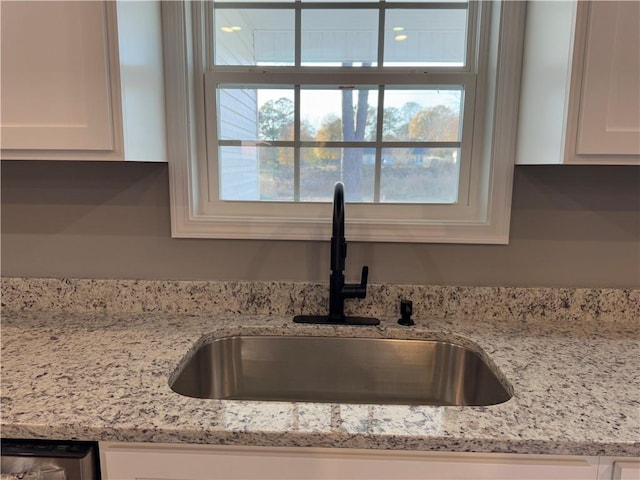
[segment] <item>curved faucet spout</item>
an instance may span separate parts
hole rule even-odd
[[[325,316],[311,315],[299,315],[294,317],[294,321],[300,323],[320,323],[362,325],[379,325],[379,320],[374,318],[346,316],[344,312],[344,299],[359,298],[365,298],[366,294],[368,274],[368,266],[363,266],[360,284],[346,284],[344,272],[347,252],[347,243],[345,237],[345,215],[344,186],[342,182],[337,182],[334,188],[332,233],[331,242],[331,270],[329,282],[329,314]]]

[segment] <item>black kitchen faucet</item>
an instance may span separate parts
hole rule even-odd
[[[337,182],[334,187],[332,232],[331,243],[331,260],[330,267],[331,271],[329,284],[329,315],[300,315],[294,317],[294,322],[301,323],[341,324],[350,325],[379,325],[379,320],[375,318],[346,316],[344,312],[344,300],[351,298],[366,298],[368,267],[363,265],[360,284],[346,284],[344,272],[347,252],[347,244],[344,233],[345,227],[345,221],[344,186],[341,182]]]

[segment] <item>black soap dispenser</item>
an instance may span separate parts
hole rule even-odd
[[[398,321],[399,325],[410,326],[415,325],[415,323],[411,317],[413,309],[412,301],[408,300],[400,300],[400,311],[401,317]]]

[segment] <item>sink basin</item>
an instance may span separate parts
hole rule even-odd
[[[240,335],[217,339],[198,348],[173,375],[169,386],[176,392],[186,396],[199,398],[244,400],[429,405],[492,405],[507,401],[512,396],[496,373],[477,353],[463,346],[442,341],[300,336],[245,336]]]

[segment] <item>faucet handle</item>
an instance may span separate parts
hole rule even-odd
[[[363,266],[362,269],[360,287],[364,289],[366,295],[366,290],[368,279],[368,266]]]
[[[355,293],[354,298],[366,298],[366,293],[368,278],[368,266],[362,266],[361,280],[360,285],[354,285],[355,288],[354,293]]]
[[[368,277],[368,267],[363,265],[361,280],[360,284],[344,284],[341,291],[342,298],[366,298],[366,293]]]

